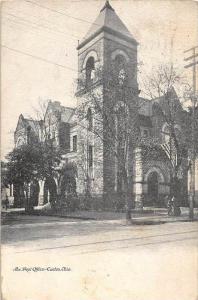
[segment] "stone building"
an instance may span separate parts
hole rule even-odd
[[[157,110],[157,104],[166,109],[166,100],[162,97],[154,100],[150,100],[139,97],[139,90],[137,78],[137,65],[138,43],[118,16],[107,0],[104,6],[88,32],[78,46],[78,86],[76,94],[77,100],[77,109],[63,107],[59,102],[49,102],[44,120],[39,122],[40,130],[36,128],[34,123],[26,119],[21,115],[15,133],[15,146],[26,143],[31,133],[32,138],[37,138],[41,140],[46,136],[53,139],[57,147],[61,147],[64,151],[60,168],[70,163],[76,166],[77,171],[76,182],[76,190],[79,198],[89,192],[91,196],[90,207],[110,209],[115,208],[124,208],[124,203],[120,199],[122,188],[119,160],[111,154],[113,149],[109,150],[109,137],[105,136],[106,130],[105,116],[98,116],[93,103],[89,100],[91,90],[100,99],[100,103],[104,110],[109,104],[109,97],[106,91],[107,83],[101,75],[101,69],[109,75],[110,70],[116,70],[117,84],[123,90],[123,82],[127,81],[127,87],[132,93],[127,99],[128,114],[132,121],[135,117],[138,135],[142,137],[142,143],[130,145],[127,156],[127,171],[129,191],[131,205],[140,208],[144,206],[165,206],[165,196],[170,195],[170,187],[172,163],[176,165],[177,155],[174,145],[172,147],[172,161],[170,161],[170,150],[168,146],[170,142],[170,132],[167,123],[163,121]],[[186,160],[185,158],[180,171],[180,180],[178,190],[182,204],[186,204],[187,190],[187,175]],[[179,107],[175,117],[175,124],[178,134],[183,133],[183,111],[175,91],[171,89],[169,97]],[[103,139],[96,134],[94,129],[99,121]],[[116,107],[121,102],[115,95],[113,100]],[[112,126],[119,129],[119,124],[112,118]],[[79,113],[79,108],[84,106],[84,119]],[[158,140],[158,145],[150,146],[154,140]],[[115,93],[112,88],[111,94]],[[43,188],[41,184],[40,193]]]
[[[19,117],[16,129],[14,133],[14,139],[15,147],[19,147],[21,145],[26,144],[30,142],[34,142],[33,143],[41,139],[41,135],[42,121],[37,121],[32,119],[24,118],[25,117],[21,114]]]

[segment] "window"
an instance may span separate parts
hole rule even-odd
[[[73,136],[73,151],[76,152],[77,152],[77,135]]]
[[[159,190],[158,192],[159,186],[159,181],[157,172],[153,171],[155,172],[153,172],[149,174],[147,184],[148,182],[148,195],[149,199],[151,202],[151,204],[155,204],[158,200],[158,196]]]
[[[143,137],[146,138],[149,136],[149,131],[146,129],[144,129],[143,132]]]
[[[89,167],[92,167],[93,165],[93,146],[89,145],[88,156],[88,163]]]
[[[170,132],[168,124],[167,123],[163,125],[165,126],[162,127],[162,131],[163,143],[169,143],[170,139]]]
[[[93,128],[93,119],[92,112],[90,108],[88,108],[87,115],[88,126],[88,130],[91,131]]]
[[[29,125],[27,128],[27,144],[30,144],[31,142],[31,128]]]
[[[93,82],[93,80],[95,76],[95,66],[94,57],[91,56],[87,61],[86,66],[86,84],[88,85]]]
[[[174,131],[176,136],[177,141],[181,141],[182,140],[182,136],[181,131],[179,127],[180,126],[175,125],[174,127]]]
[[[121,55],[117,55],[114,62],[115,64],[115,69],[117,76],[119,85],[123,85],[125,81],[127,76],[126,71],[126,63],[125,58]]]
[[[117,68],[120,70],[124,67],[126,62],[124,56],[122,55],[117,55],[115,59],[115,63]]]
[[[16,146],[17,147],[19,147],[23,145],[24,143],[25,145],[25,141],[24,138],[20,137],[17,139]]]

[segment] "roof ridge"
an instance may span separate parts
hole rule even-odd
[[[104,6],[95,20],[90,27],[87,33],[84,37],[80,43],[77,48],[78,50],[81,48],[88,42],[96,36],[102,31],[112,31],[111,34],[121,36],[121,38],[129,40],[130,42],[138,44],[136,40],[131,33],[127,27],[111,6],[107,0]]]
[[[105,4],[101,10],[99,11],[101,12],[107,8],[112,10],[113,12],[114,10],[110,4],[108,0],[105,2]]]

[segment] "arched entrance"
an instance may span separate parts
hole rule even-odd
[[[169,191],[169,183],[168,185],[169,179],[169,178],[167,174],[163,169],[163,173],[161,168],[157,166],[154,166],[149,168],[144,177],[144,206],[152,206],[161,207],[165,205],[164,203],[165,197]]]
[[[159,193],[159,180],[157,172],[156,173],[155,171],[150,173],[147,180],[148,188],[148,201],[149,201],[151,205],[156,205],[158,203]]]

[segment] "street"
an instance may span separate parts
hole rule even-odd
[[[197,247],[198,243],[197,222],[177,222],[154,225],[135,225],[125,226],[124,221],[84,221],[54,217],[20,216],[20,223],[17,217],[8,224],[2,226],[2,274],[3,278],[2,285],[4,299],[13,300],[52,300],[57,299],[62,300],[78,300],[82,299],[91,300],[117,299],[122,300],[192,300],[197,299],[197,272],[198,264]]]

